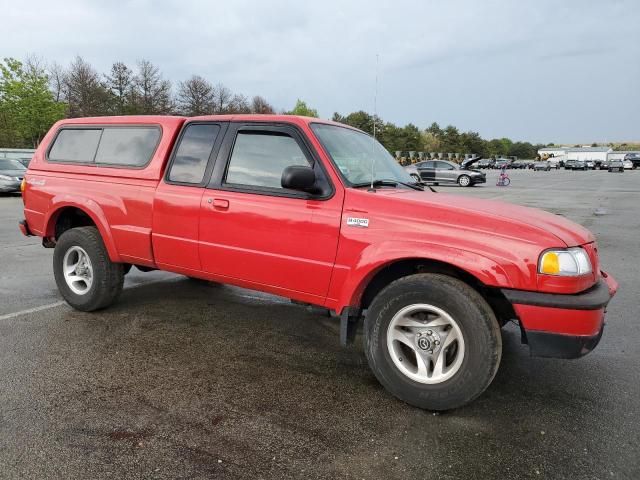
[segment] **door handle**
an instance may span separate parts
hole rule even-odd
[[[229,201],[225,199],[217,199],[217,198],[213,200],[209,199],[209,203],[211,203],[214,208],[223,210],[227,210],[229,207]]]

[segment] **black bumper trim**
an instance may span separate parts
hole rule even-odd
[[[24,226],[26,232],[26,236],[34,236],[34,235],[30,230],[27,222],[24,218],[23,220],[20,220],[19,223],[20,225]]]
[[[526,339],[530,349],[530,355],[533,356],[553,358],[572,359],[579,358],[591,352],[599,344],[603,331],[602,327],[597,335],[593,336],[577,336],[538,331],[526,331]]]
[[[506,289],[501,290],[507,300],[514,304],[520,304],[545,307],[578,310],[597,310],[606,306],[611,298],[608,286],[604,280],[600,279],[594,286],[583,292],[576,294],[556,294]]]

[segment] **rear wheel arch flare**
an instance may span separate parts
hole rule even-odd
[[[46,222],[45,235],[45,240],[53,240],[51,247],[57,241],[60,235],[71,228],[90,226],[96,227],[101,236],[109,255],[111,261],[116,262],[121,261],[112,237],[106,220],[103,214],[101,219],[101,212],[97,213],[88,208],[83,208],[79,206],[66,204],[61,206],[53,211]]]
[[[96,223],[90,214],[89,214],[80,208],[71,206],[68,206],[60,208],[53,213],[50,218],[46,230],[47,237],[53,237],[57,240],[66,230],[77,227],[86,226],[93,226],[97,227]]]

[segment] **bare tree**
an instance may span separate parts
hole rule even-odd
[[[63,94],[64,92],[64,87],[66,79],[66,72],[64,68],[59,63],[53,62],[48,68],[48,72],[50,87],[56,102],[60,102],[64,100]]]
[[[144,59],[137,62],[138,70],[133,82],[135,87],[136,105],[137,113],[148,114],[170,114],[173,110],[173,105],[171,95],[171,83],[167,80],[163,79],[159,69],[149,61]]]
[[[112,112],[119,115],[125,115],[135,112],[134,76],[132,71],[127,65],[122,62],[116,62],[112,65],[110,75],[104,75],[107,88],[111,96],[110,102]]]
[[[228,113],[229,108],[233,97],[232,91],[222,84],[220,83],[214,87],[214,113],[219,114]]]
[[[251,107],[247,97],[241,94],[235,94],[232,98],[229,104],[228,113],[242,114],[246,114],[251,113]]]
[[[98,116],[108,114],[108,93],[105,87],[100,80],[100,76],[88,62],[78,56],[72,63],[64,79],[63,89],[65,97],[69,105],[69,117]]]
[[[214,88],[207,80],[200,76],[195,75],[186,81],[180,83],[177,98],[178,108],[182,114],[189,116],[193,116],[211,114],[214,112],[215,93]]]
[[[28,75],[33,76],[44,76],[48,77],[48,72],[46,66],[46,62],[39,57],[35,55],[29,55],[24,62],[23,65],[24,72]]]
[[[264,97],[256,95],[258,96],[254,96],[251,102],[251,112],[259,114],[271,114],[276,113],[274,109],[267,101]]]

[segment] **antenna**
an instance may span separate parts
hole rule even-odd
[[[380,55],[376,54],[376,67],[375,80],[374,103],[373,128],[372,146],[371,167],[371,183],[369,191],[375,192],[374,185],[374,176],[375,178],[374,168],[376,133],[377,104],[378,82],[378,76],[379,56]]]

